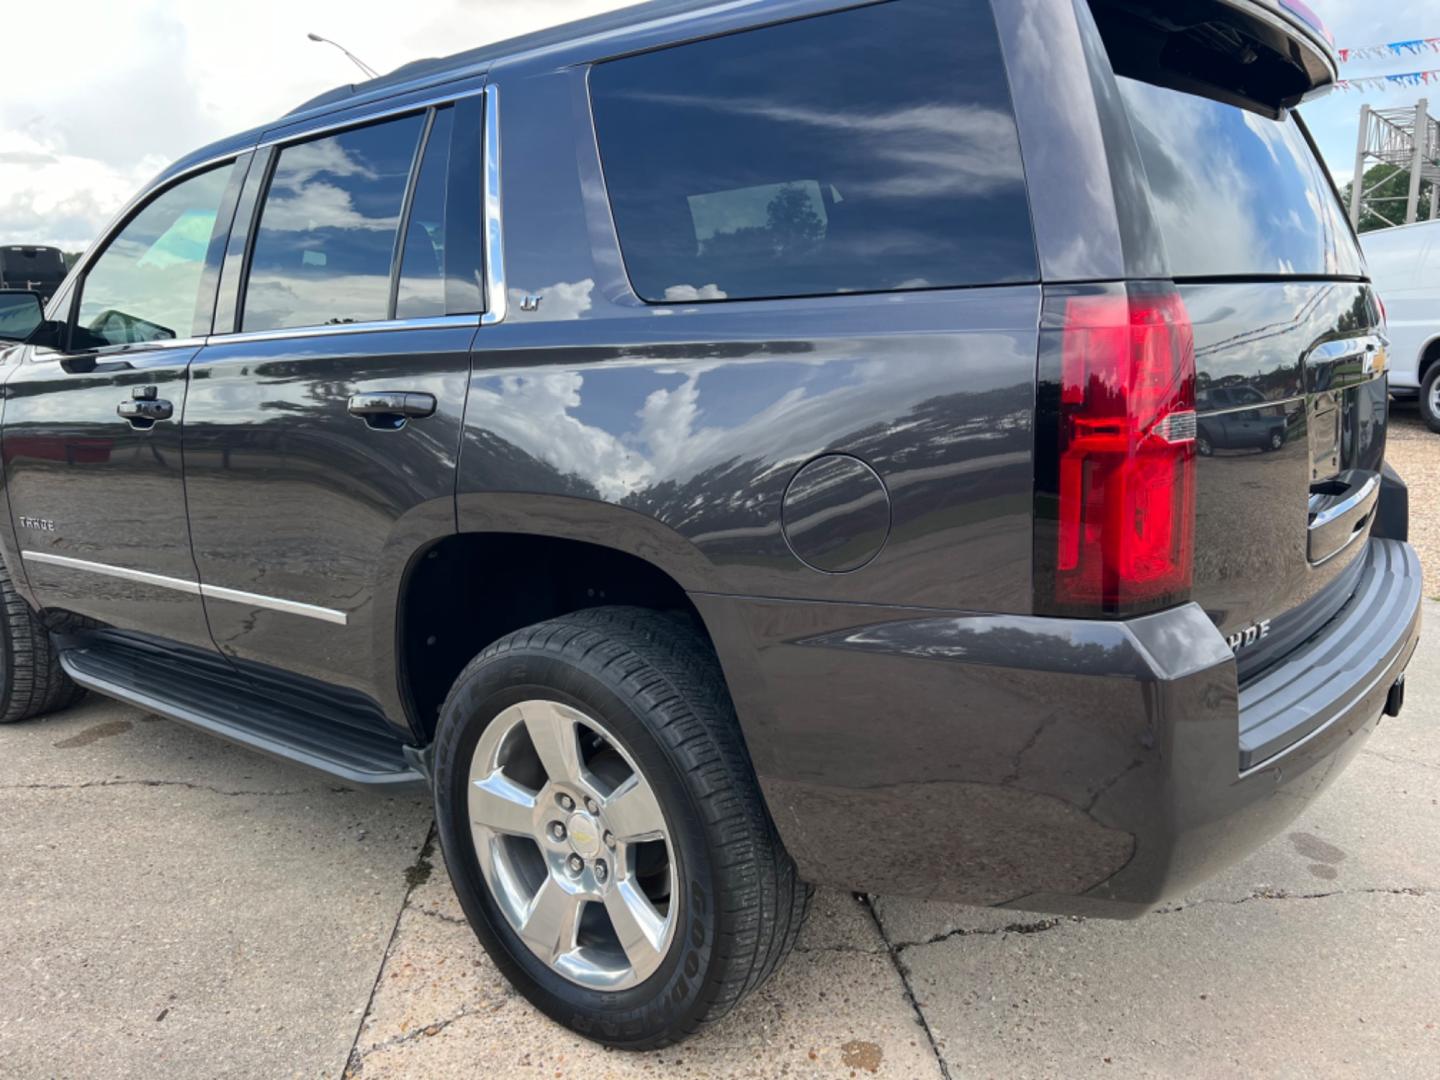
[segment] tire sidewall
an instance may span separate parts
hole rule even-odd
[[[1419,414],[1422,420],[1432,432],[1440,433],[1440,416],[1431,409],[1431,402],[1437,382],[1440,382],[1440,362],[1435,362],[1430,368],[1421,382],[1418,403]]]
[[[16,600],[22,608],[21,617],[32,618],[29,611],[15,589],[7,570],[0,574],[0,719],[8,720],[15,700],[15,690],[17,670],[15,643],[16,628],[13,623]]]
[[[713,948],[721,930],[713,858],[700,811],[663,739],[655,736],[621,689],[561,657],[514,650],[489,657],[461,676],[442,710],[435,752],[435,811],[443,855],[462,908],[504,975],[538,1008],[576,1031],[614,1043],[645,1042],[661,1031],[686,1026],[690,1018],[703,1012],[714,989],[707,976],[713,969]],[[467,788],[471,758],[484,729],[510,704],[544,698],[577,708],[602,723],[640,769],[655,792],[669,827],[677,883],[671,901],[679,904],[678,919],[669,952],[655,973],[639,985],[618,991],[593,991],[564,978],[532,953],[499,910],[483,875],[470,832]]]

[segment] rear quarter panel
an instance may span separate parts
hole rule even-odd
[[[460,465],[458,512],[461,531],[525,531],[572,537],[646,555],[692,591],[1017,611],[1030,606],[1031,431],[1039,291],[1037,285],[775,301],[646,305],[634,297],[621,262],[590,123],[584,70],[518,67],[490,75],[500,92],[503,198],[509,309],[504,323],[482,329],[475,346]],[[890,537],[876,559],[852,574],[826,574],[810,569],[790,552],[781,528],[781,498],[798,468],[827,451],[852,454],[868,462],[885,482],[891,509]],[[526,296],[540,297],[538,310],[522,310]]]

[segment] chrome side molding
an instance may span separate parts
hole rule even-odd
[[[343,626],[349,621],[346,612],[282,598],[271,597],[164,575],[50,553],[24,550],[20,553],[24,559],[151,585],[206,598],[239,603],[317,619]]]

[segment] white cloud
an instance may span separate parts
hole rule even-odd
[[[699,287],[687,284],[667,286],[663,297],[666,301],[677,302],[726,299],[727,295],[725,291],[719,288],[718,283],[709,283]]]
[[[543,315],[550,321],[578,319],[591,309],[592,303],[591,295],[594,288],[594,279],[588,278],[575,282],[558,282],[538,289],[512,288],[508,290],[509,304],[518,311],[523,311],[522,304],[526,297],[536,297],[543,306]]]
[[[141,185],[167,162],[215,139],[269,121],[316,94],[360,75],[334,48],[306,40],[307,30],[331,36],[382,72],[423,56],[440,55],[623,5],[622,0],[438,0],[401,9],[380,0],[251,0],[241,4],[198,0],[72,0],[64,5],[58,38],[54,5],[15,3],[6,6],[6,42],[27,44],[5,50],[5,92],[0,98],[0,242],[51,242],[72,249],[84,246]],[[1360,0],[1311,0],[1343,46],[1440,34],[1440,15],[1433,0],[1396,0],[1382,5]],[[1352,169],[1357,109],[1362,101],[1387,107],[1412,104],[1425,88],[1406,88],[1382,93],[1332,95],[1303,109],[1332,170],[1343,183]],[[1415,57],[1347,66],[1346,74],[1365,75],[1440,65]],[[992,180],[997,167],[980,153],[950,164],[970,182]],[[985,145],[987,117],[976,116],[976,145]],[[919,136],[926,118],[918,116],[913,126]]]
[[[73,0],[63,5],[61,37],[57,38],[55,7],[23,2],[6,6],[6,42],[34,44],[5,50],[5,92],[0,98],[0,242],[54,243],[69,250],[85,247],[129,198],[165,164],[213,140],[271,121],[310,97],[363,76],[333,47],[308,41],[308,30],[334,38],[382,73],[421,57],[442,55],[624,5],[625,0],[439,0],[403,9],[375,0],[252,0],[239,4],[199,0]]]

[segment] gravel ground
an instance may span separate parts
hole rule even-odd
[[[1427,596],[1440,599],[1440,505],[1434,495],[1440,488],[1440,434],[1431,433],[1419,417],[1415,403],[1392,403],[1391,422],[1387,439],[1387,459],[1407,483],[1410,493],[1410,541],[1418,552],[1423,567]]]

